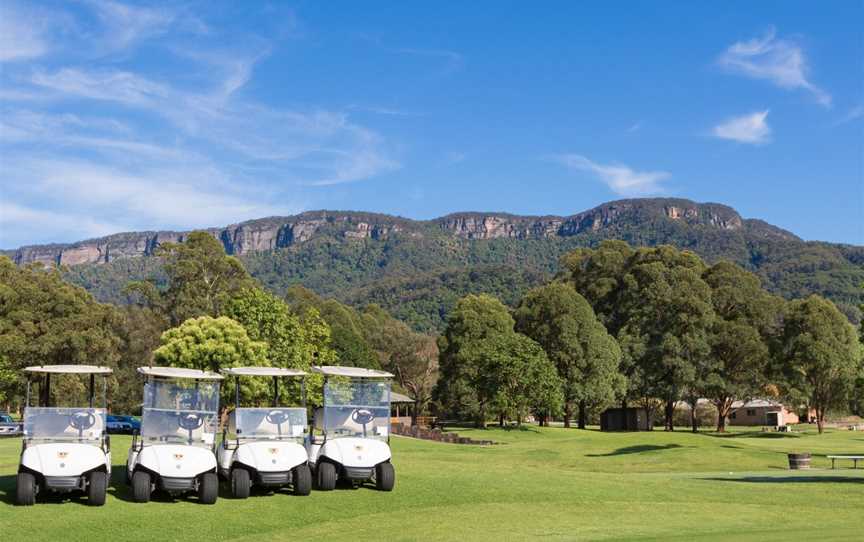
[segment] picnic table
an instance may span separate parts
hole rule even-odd
[[[836,460],[853,460],[853,468],[857,469],[857,464],[859,460],[864,460],[864,455],[828,455],[827,458],[831,459],[832,463],[832,469],[836,469]]]

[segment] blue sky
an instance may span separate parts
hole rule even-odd
[[[0,12],[0,247],[88,238],[120,231],[218,226],[253,218],[320,208],[366,210],[424,219],[464,210],[569,215],[623,197],[668,196],[727,203],[747,217],[764,219],[808,239],[864,244],[864,4],[860,2],[515,2],[363,3],[359,2],[241,3],[16,2],[4,0]]]

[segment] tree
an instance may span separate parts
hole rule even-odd
[[[468,295],[459,300],[449,318],[447,327],[438,342],[440,354],[440,376],[432,395],[442,414],[475,420],[479,427],[485,424],[490,407],[488,394],[482,394],[481,385],[484,355],[488,355],[488,345],[496,343],[513,332],[514,322],[507,309],[500,301],[488,295]]]
[[[548,358],[540,345],[528,337],[519,333],[509,332],[493,340],[487,340],[478,345],[474,354],[478,368],[476,380],[472,383],[479,402],[498,414],[499,424],[503,426],[505,421],[515,419],[518,425],[531,412],[550,412],[556,415],[560,410],[563,399],[562,384],[554,365]]]
[[[588,301],[611,334],[616,337],[622,350],[621,372],[628,378],[628,390],[622,402],[625,407],[629,399],[636,399],[647,412],[649,430],[654,412],[662,402],[666,407],[666,428],[671,429],[675,401],[692,389],[697,379],[697,367],[709,354],[708,333],[713,317],[710,290],[701,277],[705,265],[695,254],[668,246],[634,250],[621,241],[606,241],[595,250],[580,249],[562,259],[563,269],[559,277],[573,285]]]
[[[185,242],[177,244],[169,243],[161,246],[158,253],[163,262],[168,284],[166,290],[162,291],[152,282],[132,282],[127,287],[127,291],[138,294],[142,302],[154,309],[164,312],[174,327],[190,318],[206,315],[216,317],[221,313],[224,305],[241,291],[255,285],[239,260],[226,254],[221,243],[208,232],[197,231],[189,234]]]
[[[847,398],[854,381],[860,370],[860,347],[853,327],[833,303],[814,294],[806,299],[790,302],[784,320],[782,341],[784,384],[788,396],[807,398],[810,406],[815,409],[819,434],[823,432],[826,412],[830,408],[842,405]]]
[[[136,368],[152,363],[153,353],[160,345],[161,335],[168,327],[168,319],[161,313],[146,307],[131,305],[121,308],[121,322],[118,332],[122,342],[119,351],[120,358],[114,374],[116,385],[111,387],[109,397],[112,411],[120,413],[131,413],[139,411],[141,400],[141,380]]]
[[[19,372],[24,366],[58,364],[89,364],[116,367],[120,342],[117,332],[120,321],[118,313],[113,307],[98,303],[82,288],[66,283],[56,269],[45,269],[39,263],[20,268],[5,256],[0,256],[0,374],[0,390],[6,403],[21,399],[23,394],[23,381]],[[84,395],[85,387],[83,382],[64,379],[52,387],[53,394],[72,393]]]
[[[217,372],[223,368],[239,366],[268,366],[267,351],[267,343],[251,340],[244,327],[237,322],[227,317],[214,318],[206,316],[187,320],[179,326],[169,329],[162,334],[161,340],[162,344],[154,353],[154,358],[157,363],[175,367],[182,367]],[[243,379],[241,386],[241,394],[248,399],[259,397],[266,392],[267,384],[257,379]],[[229,404],[233,403],[233,383],[230,379],[224,383],[223,403]]]
[[[572,286],[561,282],[554,282],[548,285],[530,291],[522,301],[515,313],[516,329],[538,342],[557,369],[557,373],[562,382],[565,427],[569,428],[575,405],[579,407],[578,427],[582,429],[586,427],[586,412],[589,405],[598,405],[610,402],[623,390],[624,381],[618,370],[621,354],[618,344],[596,317],[590,305]]]
[[[712,304],[717,318],[712,326],[710,336],[711,352],[710,361],[700,376],[700,384],[696,389],[712,401],[718,411],[717,432],[725,431],[726,421],[735,400],[744,400],[758,394],[767,383],[766,374],[770,358],[769,344],[779,331],[781,300],[767,293],[762,287],[758,277],[729,262],[719,262],[705,271],[703,277],[712,290]],[[691,404],[692,411],[695,415],[695,404]]]

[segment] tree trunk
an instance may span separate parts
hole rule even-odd
[[[621,406],[624,418],[624,431],[630,431],[629,422],[629,418],[627,415],[627,400],[625,397],[622,401]],[[638,430],[638,426],[634,429]]]
[[[565,402],[564,415],[564,428],[571,428],[571,421],[573,410],[573,405],[571,401]]]
[[[825,409],[817,406],[816,408],[817,424],[818,433],[821,435],[824,429],[824,419]]]
[[[667,399],[665,407],[665,431],[674,431],[674,422],[673,418],[674,414],[674,401],[670,399]]]
[[[412,410],[411,419],[411,426],[417,426],[418,422],[417,420],[419,411],[420,403],[419,399],[415,399]]]
[[[584,400],[580,400],[579,403],[578,426],[579,429],[586,429],[587,406],[587,402]]]
[[[505,425],[505,417],[503,412],[499,414],[499,427],[502,427],[502,429]]]
[[[691,428],[693,433],[698,433],[698,425],[696,411],[696,403],[691,404],[691,410],[690,414],[691,422]]]

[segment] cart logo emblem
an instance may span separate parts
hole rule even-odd
[[[183,459],[184,455],[179,453],[175,453],[174,456],[175,460],[179,460],[178,461]]]
[[[57,453],[57,457],[60,459],[64,459],[68,456],[68,452],[62,451],[58,452]]]
[[[278,448],[269,448],[269,452],[272,454],[278,454],[279,450]]]
[[[361,445],[355,445],[355,450],[357,451],[361,451],[363,450],[363,446]]]

